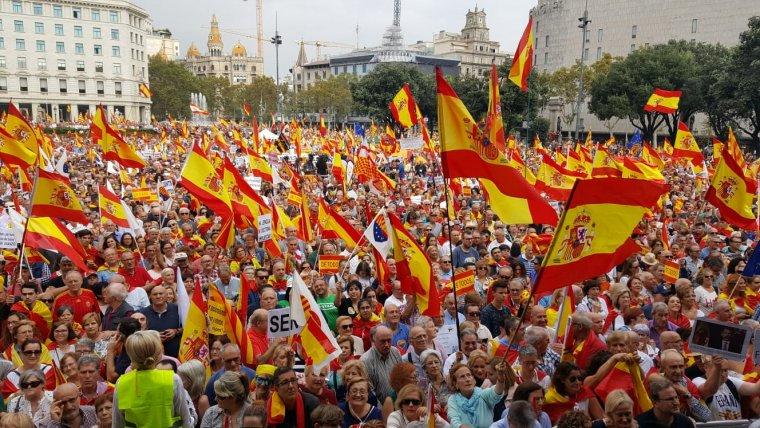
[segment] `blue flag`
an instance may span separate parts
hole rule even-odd
[[[756,245],[750,258],[747,262],[745,267],[742,273],[742,275],[746,277],[751,277],[760,274],[760,249]]]
[[[636,131],[626,145],[626,148],[629,149],[636,145],[641,145],[642,141],[642,137],[640,132]]]
[[[354,122],[354,134],[363,138],[365,137],[365,132],[364,128],[360,123],[356,122],[355,124]]]

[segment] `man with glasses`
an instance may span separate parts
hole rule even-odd
[[[703,260],[699,257],[700,251],[699,245],[695,244],[691,244],[688,248],[688,252],[686,256],[682,259],[681,265],[682,269],[687,271],[689,275],[689,279],[694,280],[697,274],[701,268],[703,264]]]
[[[128,287],[128,292],[140,287],[143,287],[150,282],[152,282],[152,279],[144,267],[141,266],[135,262],[135,256],[133,252],[127,251],[122,254],[121,259],[121,267],[118,272],[119,274],[123,276]]]
[[[723,248],[722,253],[726,255],[730,259],[743,256],[743,241],[741,237],[741,232],[733,232],[728,241],[728,245]]]
[[[214,387],[214,382],[221,377],[222,374],[227,371],[237,372],[245,374],[249,381],[250,382],[254,380],[256,373],[251,369],[241,364],[241,354],[240,349],[237,344],[229,343],[223,345],[220,353],[224,367],[212,375],[207,384],[205,390],[205,394],[208,398],[210,407],[217,404],[216,394]]]
[[[467,263],[475,263],[480,257],[478,250],[473,244],[473,233],[469,231],[464,233],[461,244],[454,249],[451,255],[451,259],[453,264],[453,268],[456,269],[463,266]]]
[[[298,381],[295,371],[290,368],[279,367],[275,371],[273,378],[274,391],[273,395],[279,398],[284,406],[285,410],[283,420],[277,423],[267,425],[271,427],[308,427],[312,426],[311,419],[311,412],[320,405],[319,399],[313,395],[307,392],[299,390]]]
[[[493,336],[489,329],[481,323],[481,318],[482,312],[480,307],[478,303],[473,302],[469,302],[465,304],[465,313],[466,321],[472,322],[475,326],[475,330],[481,342],[485,343],[489,340],[493,338]]]
[[[717,365],[710,365],[706,380],[699,388],[685,376],[685,361],[679,350],[668,349],[662,352],[660,358],[660,372],[666,379],[670,381],[678,399],[680,411],[700,422],[706,422],[712,419],[710,410],[702,400],[703,396],[711,396],[718,390],[720,377],[720,366],[723,358],[713,357]]]
[[[268,311],[264,309],[256,309],[250,317],[248,329],[247,333],[253,346],[253,352],[257,359],[259,365],[270,361],[277,346],[283,342],[287,342],[287,338],[284,340],[274,340],[270,343],[268,336]]]
[[[643,427],[656,426],[679,428],[694,428],[695,425],[693,421],[683,414],[679,413],[679,397],[671,381],[662,376],[656,375],[649,378],[648,382],[649,388],[649,395],[653,403],[653,408],[636,416],[636,420],[639,426]]]
[[[438,266],[440,266],[439,279],[443,281],[450,281],[454,273],[452,267],[451,258],[447,256],[442,256]]]
[[[411,345],[403,357],[404,360],[415,365],[417,372],[418,379],[420,380],[420,385],[424,390],[427,386],[428,380],[423,367],[421,359],[421,356],[423,352],[429,349],[427,332],[422,326],[415,326],[411,328],[409,336]],[[441,354],[434,350],[434,351],[439,354],[439,359]]]
[[[97,271],[98,279],[101,283],[107,283],[114,274],[118,273],[121,267],[118,253],[115,248],[108,248],[103,251],[104,264],[99,267]]]
[[[80,405],[80,391],[76,384],[72,383],[64,383],[56,388],[53,394],[53,404],[51,405],[49,419],[42,422],[40,426],[47,428],[80,427],[89,427],[98,425],[97,414],[94,406]]]

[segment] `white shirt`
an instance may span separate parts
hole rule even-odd
[[[701,310],[705,313],[711,312],[714,303],[717,298],[717,294],[714,289],[708,290],[701,286],[699,286],[694,289],[696,301],[700,310]]]
[[[142,287],[138,287],[133,290],[129,292],[125,300],[136,312],[150,305],[150,302],[146,291]]]
[[[722,383],[717,392],[710,398],[708,406],[713,416],[714,420],[735,420],[742,419],[741,410],[741,404],[732,393],[726,383]],[[732,382],[738,392],[745,381],[736,378],[730,377],[727,379]],[[705,383],[706,379],[701,377],[693,378],[693,383],[698,387]]]
[[[443,370],[443,374],[447,379],[451,368],[455,364],[457,356],[457,352],[453,352],[453,353],[449,355],[444,363]],[[468,357],[462,352],[462,357],[461,364],[467,364]]]

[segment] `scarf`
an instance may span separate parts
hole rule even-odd
[[[267,425],[277,425],[283,423],[286,411],[284,402],[276,390],[267,401],[267,412],[268,416],[267,421]],[[300,392],[296,394],[296,409],[297,427],[301,427],[305,426],[305,416],[303,398]]]
[[[482,393],[482,389],[476,386],[471,396],[467,398],[460,393],[458,393],[452,396],[457,405],[462,413],[466,416],[462,421],[476,422],[476,417],[477,407],[480,402],[480,397]]]
[[[584,386],[574,397],[570,397],[562,395],[553,386],[550,386],[545,395],[545,400],[543,409],[549,416],[552,422],[556,424],[562,414],[573,409],[577,403],[593,396],[593,392]]]

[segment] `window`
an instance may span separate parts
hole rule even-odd
[[[61,94],[66,94],[67,92],[67,80],[65,79],[59,79],[59,90]]]
[[[352,74],[356,75],[357,71],[356,65],[353,65],[352,68]]]
[[[544,55],[544,64],[547,64],[548,62],[548,52],[545,52]]]
[[[117,29],[111,29],[111,40],[119,40],[119,30]]]
[[[93,38],[96,39],[102,39],[101,30],[99,27],[93,27]]]
[[[75,54],[82,55],[84,54],[84,47],[82,43],[75,43]]]
[[[362,73],[366,73],[367,71],[367,66],[368,65],[364,64],[362,66]],[[254,68],[254,73],[255,71],[255,66]]]
[[[18,69],[27,69],[27,61],[26,57],[18,57],[17,60],[17,65]]]
[[[85,63],[83,60],[80,60],[76,61],[76,70],[80,72],[84,72],[85,70]]]
[[[102,73],[103,71],[103,62],[99,62],[101,61],[95,63],[95,71],[99,73]]]
[[[24,25],[22,20],[14,20],[14,31],[17,32],[24,32]]]
[[[0,91],[7,91],[8,87],[7,86],[7,77],[3,76],[0,76]]]
[[[47,70],[46,58],[38,58],[38,70],[45,71],[43,70]]]
[[[114,23],[118,23],[119,21],[119,12],[117,11],[109,11],[109,18],[110,22]]]
[[[112,56],[115,57],[120,57],[120,47],[118,46],[112,46]]]
[[[113,65],[113,74],[118,75],[116,76],[121,75],[121,64],[117,62],[116,61]]]
[[[53,16],[56,17],[63,17],[62,8],[62,6],[60,5],[53,5]]]
[[[64,54],[65,52],[65,43],[63,42],[56,42],[56,53]]]
[[[66,69],[66,61],[62,59],[58,59],[57,62],[57,70],[61,71],[65,71]]]
[[[5,56],[0,56],[0,68],[6,68],[6,60]]]
[[[94,54],[99,56],[102,55],[102,45],[96,44],[94,46]]]
[[[55,24],[55,35],[58,36],[64,36],[64,29],[62,24]]]
[[[602,56],[602,48],[597,46],[596,57],[597,60],[601,58]]]
[[[16,39],[16,50],[22,51],[26,50],[25,45],[25,40],[23,39]]]
[[[100,21],[101,19],[100,14],[100,10],[98,9],[92,9],[91,12],[91,19],[94,21]]]
[[[693,19],[692,21],[691,32],[693,33],[697,33],[698,29],[698,19]]]
[[[3,22],[1,18],[0,21],[0,30],[3,30]]]
[[[43,5],[39,3],[34,3],[33,6],[33,11],[34,15],[43,15]]]
[[[120,82],[114,82],[115,94],[116,95],[122,95],[122,83]]]
[[[22,13],[22,5],[21,1],[13,1],[12,4],[12,9],[14,13]]]
[[[638,29],[636,25],[633,25],[632,28],[632,35],[631,37],[635,39],[637,36],[637,31]]]
[[[20,77],[19,79],[19,83],[20,91],[23,92],[28,92],[28,78],[26,77]]]
[[[83,37],[83,33],[82,26],[74,26],[74,36],[77,37]]]
[[[86,81],[84,80],[78,80],[78,90],[79,94],[86,94]]]
[[[45,42],[44,40],[37,40],[36,43],[36,51],[39,52],[45,52],[46,49]]]
[[[48,85],[47,78],[40,78],[40,92],[43,93],[47,93],[48,91]]]
[[[82,11],[81,7],[76,7],[72,8],[72,17],[76,19],[81,19],[82,17]]]
[[[597,42],[601,43],[603,40],[603,29],[598,29]]]
[[[102,81],[98,81],[96,82],[96,86],[97,94],[99,95],[103,95],[104,93],[104,82]]]
[[[545,47],[549,47],[549,35],[546,35],[545,38]]]
[[[35,34],[44,34],[44,24],[41,22],[35,22]]]

